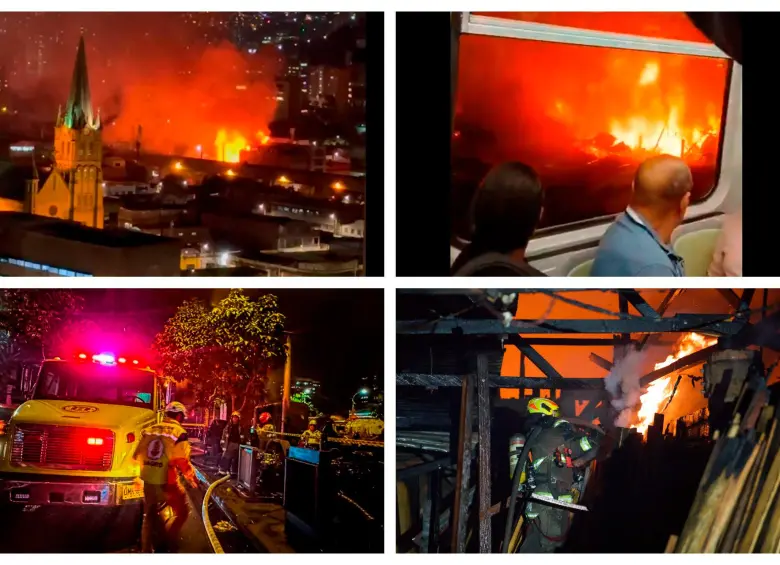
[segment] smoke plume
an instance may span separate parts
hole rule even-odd
[[[640,403],[641,387],[639,380],[643,373],[642,368],[645,363],[647,354],[643,351],[631,351],[619,362],[615,364],[612,370],[605,379],[605,387],[611,398],[611,406],[620,413],[614,422],[617,427],[629,427],[633,422],[636,416],[636,406]]]

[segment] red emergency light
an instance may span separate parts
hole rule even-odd
[[[103,438],[99,438],[89,437],[91,438],[87,438],[87,444],[89,445],[98,446],[103,445]]]
[[[90,360],[93,362],[109,366],[121,364],[125,365],[130,364],[137,366],[141,366],[141,361],[137,359],[133,359],[125,356],[115,356],[114,354],[105,352],[91,355],[82,352],[77,355],[77,359],[83,361]]]

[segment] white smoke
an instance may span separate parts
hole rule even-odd
[[[645,359],[647,353],[631,350],[621,361],[614,365],[612,370],[605,379],[605,387],[611,397],[611,406],[620,413],[613,424],[619,427],[629,427],[636,417],[636,407],[640,403],[641,391],[640,379]]]

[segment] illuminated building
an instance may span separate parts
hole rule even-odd
[[[364,111],[366,107],[366,72],[365,65],[359,64],[350,66],[350,77],[347,97],[349,106],[354,109]]]
[[[349,75],[348,70],[324,65],[310,67],[309,78],[309,98],[312,105],[321,106],[326,106],[329,98],[331,98],[339,110],[343,110],[346,106],[348,102],[349,86]]]
[[[75,221],[91,227],[102,228],[104,220],[102,180],[102,147],[100,118],[93,115],[91,101],[83,36],[80,40],[68,99],[64,114],[58,115],[55,131],[54,153],[55,157],[54,169],[40,188],[37,168],[28,189],[27,202],[27,211],[39,215]]]

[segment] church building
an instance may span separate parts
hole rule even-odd
[[[28,181],[25,207],[25,211],[38,215],[74,221],[90,227],[104,228],[104,211],[102,181],[102,145],[100,115],[93,116],[91,102],[84,40],[82,36],[79,43],[69,96],[64,114],[59,111],[55,128],[54,153],[54,167],[41,187],[37,169],[33,166],[33,178]]]

